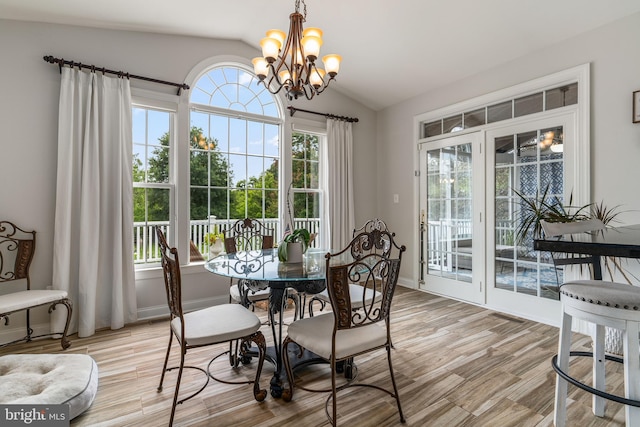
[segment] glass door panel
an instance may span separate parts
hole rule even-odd
[[[556,274],[547,254],[541,254],[533,250],[533,234],[531,229],[523,238],[517,239],[521,228],[526,221],[527,205],[518,193],[532,202],[544,195],[548,201],[557,200],[563,204],[563,152],[550,150],[554,139],[561,144],[563,132],[563,126],[558,126],[551,129],[538,129],[495,137],[495,203],[496,207],[495,220],[495,284],[497,288],[544,298],[558,299]]]
[[[479,163],[479,133],[451,137],[432,143],[425,144],[421,149],[421,189],[420,200],[423,217],[423,271],[424,283],[420,285],[426,290],[478,303],[481,299],[481,276],[483,272],[480,246],[474,244],[483,228],[478,225],[475,213],[479,213],[476,204],[482,197],[478,197],[477,191],[482,191],[482,185],[476,185],[476,181],[483,173],[476,170]]]
[[[542,119],[486,132],[488,169],[493,168],[494,172],[487,175],[488,201],[494,208],[486,213],[494,224],[487,223],[488,230],[494,229],[487,244],[493,258],[487,269],[487,304],[506,311],[525,314],[530,318],[557,317],[558,285],[564,279],[562,270],[555,271],[550,255],[533,250],[533,229],[523,232],[531,209],[543,199],[548,203],[556,201],[565,206],[564,193],[565,170],[563,147],[565,140],[573,135],[572,123],[567,119],[558,118]]]
[[[428,274],[452,278],[470,282],[472,271],[472,242],[471,175],[471,144],[463,144],[458,146],[431,150],[427,151],[428,174],[427,179],[428,190],[427,194],[428,254]]]

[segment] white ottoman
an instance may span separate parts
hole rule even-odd
[[[61,404],[66,403],[70,405],[69,415],[71,420],[90,407],[96,395],[98,383],[98,369],[96,363],[90,356],[81,354],[12,354],[0,357],[0,404]]]

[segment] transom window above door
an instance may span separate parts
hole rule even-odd
[[[421,139],[446,134],[501,121],[577,104],[578,100],[578,83],[573,83],[525,95],[477,107],[464,112],[422,123],[420,127]]]

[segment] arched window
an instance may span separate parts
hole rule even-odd
[[[326,130],[314,123],[307,123],[299,118],[291,119],[292,128],[284,129],[284,110],[279,98],[259,84],[252,71],[236,63],[218,62],[193,71],[188,98],[181,99],[142,92],[135,97],[133,104],[134,245],[136,265],[141,269],[158,263],[159,259],[152,226],[161,226],[174,245],[184,248],[188,242],[190,258],[180,258],[192,262],[206,260],[210,255],[210,248],[228,227],[237,220],[247,217],[259,219],[272,229],[275,241],[282,239],[284,221],[289,221],[288,205],[295,228],[306,228],[312,233],[318,233],[322,228],[321,152],[325,143]],[[322,246],[321,233],[314,241],[313,246]],[[188,101],[188,108],[180,108],[180,103]],[[284,203],[289,189],[290,204]],[[183,207],[189,203],[189,216]]]
[[[249,71],[233,66],[220,66],[212,69],[205,73],[196,83],[191,92],[190,102],[194,104],[217,107],[224,109],[255,114],[275,118],[280,118],[276,98],[262,85],[257,84],[259,80]]]
[[[219,65],[211,68],[201,75],[191,90],[190,99],[190,131],[189,144],[190,166],[190,226],[191,240],[206,257],[215,235],[219,235],[238,219],[247,217],[259,219],[274,230],[274,235],[279,237],[279,186],[281,146],[281,109],[274,95],[257,83],[258,79],[251,72],[237,65]]]

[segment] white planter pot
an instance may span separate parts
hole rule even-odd
[[[219,255],[224,249],[224,245],[222,239],[217,239],[216,242],[209,247],[209,252],[210,258],[213,258]]]
[[[287,259],[286,263],[302,263],[303,259],[302,254],[303,256],[303,247],[301,242],[287,242]]]

